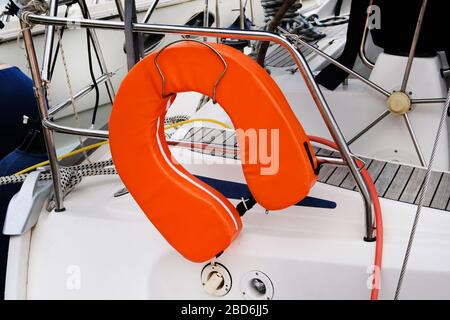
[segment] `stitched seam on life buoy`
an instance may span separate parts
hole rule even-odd
[[[222,206],[227,212],[232,219],[234,223],[236,230],[238,230],[238,224],[233,214],[225,204],[215,195],[210,191],[205,188],[179,170],[171,163],[166,154],[162,146],[159,135],[160,122],[160,118],[158,118],[156,134],[157,141],[158,143],[158,147],[163,156],[163,157],[166,162],[171,168],[176,173],[183,178],[199,188],[204,191],[211,196],[222,205]]]

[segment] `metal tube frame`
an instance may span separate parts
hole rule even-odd
[[[415,31],[412,42],[411,48],[409,54],[407,63],[401,87],[401,91],[405,93],[406,90],[414,59],[417,46],[419,40],[423,22],[425,15],[428,3],[428,0],[423,0],[418,19]]]
[[[242,31],[245,27],[245,17],[244,12],[245,12],[244,8],[244,4],[243,0],[239,0],[239,4],[240,20],[240,28]]]
[[[41,119],[44,120],[48,118],[48,114],[47,95],[46,88],[42,80],[39,66],[30,29],[28,24],[22,20],[20,21],[24,43],[26,49],[28,62],[30,67],[32,79],[33,79],[35,93],[38,104],[39,111]],[[55,204],[55,211],[59,212],[64,211],[63,196],[58,160],[56,153],[56,150],[52,130],[44,126],[43,127],[43,133],[50,164],[50,168],[52,176]]]
[[[219,0],[215,0],[215,15],[216,15],[215,19],[216,23],[215,24],[216,28],[220,28],[221,24],[220,17],[220,7]]]
[[[420,36],[425,15],[428,3],[428,0],[423,0],[422,3],[414,34],[404,74],[401,87],[401,92],[406,93],[406,91],[412,68],[418,43]],[[404,120],[412,141],[419,159],[422,166],[426,166],[426,161],[425,159],[416,135],[407,113],[403,114]]]
[[[441,104],[446,102],[446,98],[427,98],[423,99],[412,99],[412,104]]]
[[[250,12],[251,19],[253,24],[255,23],[254,8],[253,0],[249,0]]]
[[[238,151],[236,147],[228,147],[221,144],[217,144],[211,143],[209,144],[197,142],[193,142],[185,140],[175,140],[167,139],[166,141],[168,145],[176,147],[191,149],[202,151],[200,150],[215,150],[219,153],[223,154],[227,153],[235,155]],[[344,160],[340,158],[327,157],[323,156],[316,156],[318,163],[323,164],[336,165],[343,166],[347,166]],[[355,159],[361,160],[355,156],[353,156]]]
[[[220,28],[221,26],[220,11],[220,7],[219,0],[215,0],[215,24],[216,28]],[[221,43],[221,39],[219,38],[217,38],[216,41],[217,43]]]
[[[328,55],[324,52],[318,49],[302,39],[298,35],[292,34],[280,27],[277,28],[282,32],[284,36],[290,38],[294,38],[296,43],[309,49],[315,53],[322,57],[337,67],[342,70],[353,76],[367,85],[379,93],[386,97],[390,97],[391,93],[370,80],[342,64]]]
[[[60,133],[68,134],[72,135],[76,135],[101,139],[109,139],[109,131],[105,130],[84,129],[60,125],[52,121],[47,117],[42,120],[42,125],[46,128],[54,131]]]
[[[142,23],[148,23],[148,22],[157,6],[159,2],[159,0],[153,0],[153,1],[150,5],[142,21]]]
[[[279,27],[286,37],[293,37],[297,42],[315,52],[326,59],[339,68],[354,76],[361,81],[387,97],[391,96],[391,93],[362,76],[356,72],[346,67],[323,52],[301,39],[298,35],[294,35]],[[428,0],[423,0],[422,6],[416,27],[403,79],[401,92],[405,92],[414,59],[416,49],[422,27],[423,21],[425,14]],[[408,114],[404,114],[403,117],[409,134],[421,165],[425,166],[426,162],[422,151],[413,127],[410,121]],[[370,124],[356,135],[352,139],[348,141],[348,145],[352,144],[387,116],[391,112],[387,110]],[[371,0],[366,21],[363,40],[360,48],[363,53],[361,57],[363,61],[365,57],[364,52],[365,39],[367,31],[373,0]],[[438,98],[434,99],[421,99],[411,100],[411,104],[420,103],[443,103],[447,100],[443,98]]]
[[[116,7],[118,12],[118,15],[121,21],[124,21],[124,10],[121,0],[115,0]]]
[[[53,52],[52,48],[54,43],[55,33],[55,25],[50,25],[45,27],[45,45],[44,50],[42,67],[41,74],[42,79],[45,84],[50,80],[50,76],[51,64],[52,63],[51,59]],[[58,10],[58,0],[49,0],[49,11],[48,15],[53,16],[57,16]]]
[[[356,134],[356,135],[347,142],[348,146],[352,144],[380,122],[390,114],[390,110],[386,110],[373,121],[367,126]]]
[[[203,14],[203,27],[207,28],[208,26],[209,28],[209,0],[205,0]],[[205,36],[203,40],[206,42],[208,40]]]
[[[102,74],[107,74],[108,70],[106,62],[104,58],[98,38],[97,34],[94,30],[90,29],[92,44],[96,50],[94,51],[98,53],[99,59],[99,67]],[[114,87],[110,79],[108,79],[105,84],[106,84],[106,87],[108,94],[111,103],[113,103],[115,98],[115,92]],[[78,2],[80,6],[84,6],[85,10],[83,10],[86,14],[86,19],[91,19],[89,8],[87,5],[85,0],[78,0]]]
[[[49,109],[48,112],[49,117],[51,117],[55,115],[67,107],[71,105],[72,101],[72,99],[68,97],[68,99]],[[94,90],[95,86],[94,84],[90,84],[82,89],[73,96],[74,101],[80,99],[85,96],[93,90]],[[113,76],[112,72],[111,74],[102,75],[95,80],[97,84],[100,84],[104,82],[112,76]]]
[[[373,222],[374,206],[367,186],[345,140],[345,139],[318,84],[315,82],[313,74],[303,56],[289,40],[277,34],[263,31],[243,30],[235,30],[212,28],[199,28],[183,26],[163,25],[133,23],[133,30],[136,32],[166,34],[188,35],[204,37],[222,37],[262,41],[271,41],[286,48],[293,57],[306,84],[312,96],[333,139],[336,143],[343,159],[347,164],[351,173],[354,178],[364,202],[365,216],[365,240],[370,241],[374,241],[374,227]],[[98,28],[105,29],[124,30],[124,23],[120,22],[99,20],[63,18],[59,17],[41,16],[28,13],[20,15],[21,20],[25,22],[47,25],[65,25],[69,24],[87,28]],[[75,134],[99,138],[108,138],[108,131],[82,129],[66,127],[53,124],[47,117],[47,114],[43,114],[43,124],[45,128],[54,130],[62,133]],[[33,47],[27,46],[27,51],[34,51]],[[52,162],[56,161],[52,158]]]
[[[409,133],[421,165],[424,167],[427,165],[424,155],[419,143],[411,122],[407,113],[406,112],[403,116],[405,123]]]
[[[367,16],[364,29],[362,40],[360,46],[359,55],[362,61],[369,69],[373,69],[375,66],[367,57],[365,51],[366,42],[368,33],[369,22],[370,18],[372,12],[373,0],[371,0],[367,11]]]
[[[144,48],[142,34],[133,31],[132,27],[133,23],[137,22],[136,0],[129,0],[125,2],[125,15],[124,22],[125,50],[127,59],[127,64],[128,70],[131,70],[134,66],[136,64],[144,57]]]

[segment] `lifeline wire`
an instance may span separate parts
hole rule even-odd
[[[402,286],[408,263],[416,232],[424,202],[426,192],[427,192],[432,170],[432,166],[434,161],[437,150],[438,145],[447,116],[447,114],[450,104],[450,90],[449,90],[446,102],[441,119],[439,125],[432,151],[429,164],[427,168],[424,185],[421,190],[419,197],[419,202],[416,213],[410,236],[405,254],[403,263],[397,286],[395,295],[394,299],[398,300]]]

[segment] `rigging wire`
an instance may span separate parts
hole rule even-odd
[[[95,92],[95,103],[91,121],[91,127],[94,127],[95,125],[97,115],[99,106],[100,93],[93,68],[92,53],[91,44],[93,44],[92,33],[91,28],[86,28],[86,34],[87,48],[88,58],[89,70],[92,82],[94,86]],[[88,10],[85,6],[80,3],[80,9],[82,13],[83,17],[88,18]],[[100,60],[96,49],[94,45],[94,50],[97,56],[97,60],[100,66]]]
[[[51,80],[53,76],[57,61],[58,54],[59,52],[59,47],[60,49],[59,42],[58,45],[56,47],[53,59],[50,70],[50,75],[48,80],[51,81]],[[71,4],[66,6],[66,10],[64,16],[66,19],[68,16],[68,14],[71,7]],[[65,28],[61,28],[60,32],[60,36],[61,40],[60,41],[62,40],[64,34]],[[52,47],[51,51],[53,51],[53,44],[52,42]]]
[[[79,115],[75,102],[75,100],[72,86],[67,63],[61,36],[61,28],[59,28],[55,31],[58,37],[58,44],[60,48],[61,55],[61,59],[64,69],[64,73],[66,81],[66,82],[69,92],[71,104],[74,115],[75,120],[77,127],[81,128],[81,124]],[[80,143],[81,146],[84,147],[84,142],[81,136],[79,136],[78,139]],[[89,158],[85,152],[84,156],[87,161],[90,162]],[[48,92],[48,96],[50,100],[50,95]]]
[[[82,14],[84,19],[90,19],[89,12],[89,11],[86,5],[86,2],[81,0],[77,0]],[[102,61],[100,55],[100,54],[96,45],[93,46],[93,47],[97,62],[101,73],[103,74],[107,71],[103,69],[102,65]],[[112,105],[113,101],[113,94],[110,90],[108,86],[109,85],[106,85],[106,89],[110,99]],[[90,33],[91,37],[92,43],[94,43],[93,36],[92,38],[92,33]],[[87,28],[87,30],[92,30],[88,28]]]
[[[433,163],[436,155],[439,142],[446,120],[450,104],[450,90],[449,90],[446,102],[442,114],[438,128],[430,159],[429,164],[427,168],[426,173],[424,184],[420,191],[419,198],[419,203],[416,212],[405,254],[396,290],[394,299],[398,300],[400,295],[409,260],[413,245],[415,236],[420,218],[422,209],[424,204],[425,196],[427,192],[431,176]]]
[[[91,126],[94,127],[96,120],[98,110],[99,106],[99,102],[100,94],[93,68],[92,58],[91,45],[92,40],[91,36],[91,32],[90,29],[86,29],[87,47],[88,54],[89,68],[91,78],[94,86],[95,92],[95,104],[91,121]]]

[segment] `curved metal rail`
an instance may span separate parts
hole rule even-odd
[[[342,133],[332,113],[324,96],[314,78],[313,74],[302,55],[288,39],[277,34],[261,31],[219,29],[211,28],[199,28],[180,26],[133,23],[132,28],[133,32],[199,36],[204,37],[221,37],[261,41],[271,41],[284,47],[293,57],[313,99],[333,139],[336,143],[343,158],[349,167],[350,171],[354,178],[364,202],[365,214],[365,239],[373,240],[373,232],[374,228],[373,221],[374,206],[367,187]],[[124,30],[124,22],[100,21],[88,19],[78,19],[49,16],[43,16],[27,13],[23,13],[20,17],[23,23],[62,26],[77,26],[85,28],[96,28],[118,30]],[[49,120],[46,111],[42,118],[44,127],[63,133],[87,136],[107,138],[108,134],[106,131],[73,128],[56,125]],[[27,53],[33,55],[28,51],[33,51],[30,29],[23,28],[24,35],[29,34],[25,40]],[[40,76],[39,71],[33,79],[39,86]],[[53,166],[57,166],[56,155],[50,158]],[[40,109],[46,108],[46,102],[43,98],[40,102],[45,105]],[[57,202],[62,206],[62,196]],[[54,149],[54,144],[48,147]],[[56,193],[57,198],[60,193]]]
[[[364,28],[362,40],[360,45],[359,54],[360,57],[362,61],[368,68],[372,70],[375,66],[375,64],[373,63],[367,58],[365,50],[367,37],[368,33],[370,17],[372,13],[373,4],[373,0],[371,0],[368,7],[366,20]]]

